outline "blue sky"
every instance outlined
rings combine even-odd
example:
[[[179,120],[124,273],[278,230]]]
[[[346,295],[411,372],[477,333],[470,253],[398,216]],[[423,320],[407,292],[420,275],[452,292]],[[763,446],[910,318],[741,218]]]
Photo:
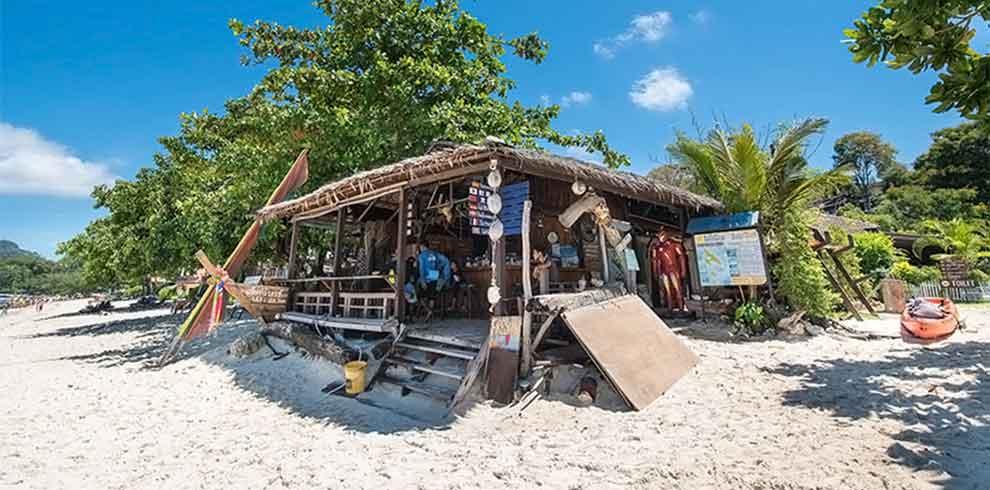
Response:
[[[512,36],[537,30],[551,45],[549,57],[541,66],[510,60],[508,69],[519,85],[512,97],[533,105],[545,99],[565,106],[556,125],[562,132],[603,130],[613,146],[631,156],[635,172],[648,172],[678,129],[694,133],[692,116],[707,127],[716,117],[736,124],[748,122],[763,131],[781,121],[812,115],[830,118],[830,129],[812,160],[816,166],[829,166],[833,140],[850,131],[876,130],[899,148],[901,161],[910,162],[927,147],[929,132],[959,123],[956,115],[934,115],[922,101],[935,77],[853,65],[840,34],[869,2],[804,0],[739,2],[633,1],[616,2],[499,0],[462,2],[462,6],[487,23],[491,31]],[[223,100],[245,94],[261,76],[261,70],[239,65],[240,47],[225,25],[229,18],[270,20],[301,27],[325,24],[326,18],[305,0],[214,2],[112,2],[34,2],[14,0],[0,4],[0,236],[52,257],[57,243],[73,236],[98,214],[85,192],[90,185],[116,177],[129,178],[158,151],[157,137],[176,133],[179,112],[222,109]],[[990,41],[982,32],[981,45]]]

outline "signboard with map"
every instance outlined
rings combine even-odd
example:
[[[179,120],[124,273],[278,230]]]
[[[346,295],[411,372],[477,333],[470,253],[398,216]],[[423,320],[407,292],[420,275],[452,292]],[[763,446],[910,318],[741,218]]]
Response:
[[[761,240],[757,228],[705,233],[694,235],[695,252],[700,282],[703,287],[732,286],[752,286],[766,284],[767,275]]]

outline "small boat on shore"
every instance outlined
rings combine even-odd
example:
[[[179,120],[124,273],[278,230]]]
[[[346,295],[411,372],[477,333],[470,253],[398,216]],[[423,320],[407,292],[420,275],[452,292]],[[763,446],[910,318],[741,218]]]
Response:
[[[959,315],[958,310],[952,301],[947,298],[917,298],[910,301],[901,316],[901,334],[904,342],[927,344],[938,342],[944,340],[954,334],[959,327]]]

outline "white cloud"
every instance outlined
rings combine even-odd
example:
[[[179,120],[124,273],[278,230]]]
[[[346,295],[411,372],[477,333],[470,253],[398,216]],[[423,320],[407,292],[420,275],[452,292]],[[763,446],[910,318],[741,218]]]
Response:
[[[628,29],[622,34],[620,34],[619,39],[624,41],[635,40],[641,40],[647,42],[655,42],[660,40],[665,37],[672,22],[672,16],[670,12],[664,11],[659,11],[654,13],[645,15],[639,15],[633,18]]]
[[[34,130],[16,127],[7,123],[0,122],[0,194],[35,195],[47,195],[67,197],[81,197],[88,196],[94,186],[101,184],[111,184],[115,178],[106,165],[101,163],[85,161],[72,154],[70,150],[62,145],[45,139]]]
[[[561,106],[566,108],[572,106],[588,104],[592,99],[592,94],[588,92],[573,91],[561,98]]]
[[[645,42],[652,43],[660,41],[668,34],[673,22],[672,14],[667,11],[658,11],[653,13],[637,15],[631,20],[628,29],[613,37],[595,42],[593,46],[594,53],[605,59],[612,59],[618,49],[631,42]]]
[[[594,53],[604,59],[611,59],[615,57],[615,53],[614,49],[607,46],[605,41],[594,42],[593,49]]]
[[[708,10],[702,9],[689,15],[690,20],[694,23],[699,25],[703,25],[708,23],[711,19],[712,15]]]
[[[630,98],[636,105],[649,110],[660,111],[669,111],[686,108],[688,99],[693,95],[693,90],[688,80],[681,75],[674,66],[654,69],[641,79],[635,82],[629,94]]]
[[[544,95],[539,96],[540,104],[540,105],[547,106],[551,105],[551,99],[549,95]]]

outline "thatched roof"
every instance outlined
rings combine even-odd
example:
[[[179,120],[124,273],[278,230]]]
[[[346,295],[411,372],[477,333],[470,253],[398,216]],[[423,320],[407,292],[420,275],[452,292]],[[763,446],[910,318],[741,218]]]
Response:
[[[497,159],[501,167],[529,174],[567,181],[581,180],[591,187],[648,202],[705,210],[721,209],[722,205],[716,200],[675,187],[656,182],[643,176],[629,172],[612,170],[598,164],[552,154],[542,151],[517,148],[502,144],[489,143],[484,145],[456,145],[356,174],[327,184],[304,196],[260,209],[257,214],[263,221],[293,216],[315,210],[329,208],[404,185],[428,183],[434,180],[441,180],[461,169],[469,170],[477,166],[480,173],[492,158]]]
[[[877,231],[880,229],[879,225],[872,223],[856,219],[835,215],[820,213],[815,220],[812,226],[821,231],[828,231],[832,228],[837,228],[851,234],[869,231]]]

